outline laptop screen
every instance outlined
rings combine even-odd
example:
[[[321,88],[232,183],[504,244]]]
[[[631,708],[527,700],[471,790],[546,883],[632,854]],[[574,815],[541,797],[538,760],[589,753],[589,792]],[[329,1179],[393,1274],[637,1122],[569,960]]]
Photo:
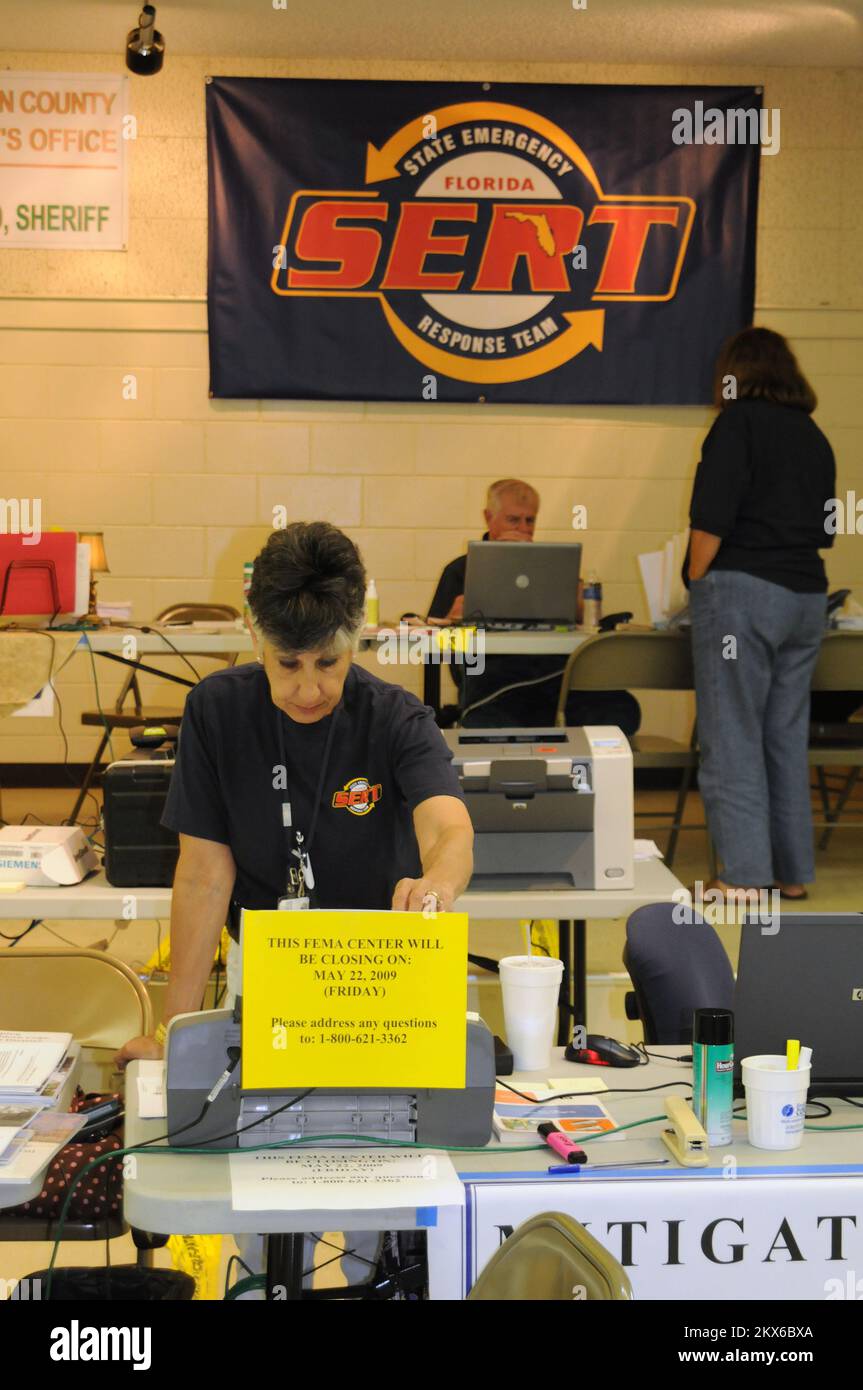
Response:
[[[809,914],[785,912],[766,924],[751,918],[743,922],[735,997],[735,1078],[739,1080],[741,1058],[762,1054],[784,1054],[789,1038],[813,1049],[810,1094],[863,1095],[863,914]]]
[[[480,541],[469,543],[465,584],[464,619],[468,622],[520,622],[575,625],[582,545],[575,543]]]

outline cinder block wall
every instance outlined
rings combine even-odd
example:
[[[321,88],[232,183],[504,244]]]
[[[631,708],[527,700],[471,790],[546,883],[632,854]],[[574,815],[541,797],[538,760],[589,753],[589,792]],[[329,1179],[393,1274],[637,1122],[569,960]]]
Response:
[[[382,616],[426,609],[440,568],[480,532],[484,488],[497,477],[513,474],[531,479],[543,497],[537,539],[569,539],[573,504],[588,506],[584,562],[604,579],[606,610],[628,608],[645,617],[635,558],[685,524],[691,478],[711,412],[696,408],[564,408],[284,402],[218,402],[207,399],[206,278],[206,172],[203,87],[205,73],[319,77],[579,82],[763,83],[765,104],[781,108],[782,152],[762,161],[756,319],[789,334],[822,399],[818,415],[838,454],[840,493],[863,487],[863,92],[853,70],[511,64],[253,61],[222,56],[170,60],[158,79],[131,79],[131,108],[138,117],[138,139],[129,146],[131,213],[128,253],[6,250],[0,258],[0,451],[3,497],[41,496],[44,526],[104,530],[111,573],[99,582],[103,598],[131,600],[141,622],[180,598],[241,603],[241,565],[265,543],[274,505],[284,503],[291,519],[328,518],[354,535],[379,586]],[[76,654],[58,680],[71,761],[92,757],[96,735],[80,731],[79,711],[95,706],[90,662]],[[0,762],[55,762],[64,756],[57,720],[0,720]],[[119,61],[100,54],[4,54],[4,66],[37,71],[119,71]],[[646,726],[683,737],[690,708],[688,697],[646,696]],[[861,537],[843,536],[829,559],[831,586],[863,586]],[[98,662],[101,702],[111,701],[121,675],[107,662]],[[148,699],[175,702],[176,692],[154,680],[144,682]],[[381,669],[418,690],[418,670]],[[129,374],[137,380],[134,400],[122,388]]]

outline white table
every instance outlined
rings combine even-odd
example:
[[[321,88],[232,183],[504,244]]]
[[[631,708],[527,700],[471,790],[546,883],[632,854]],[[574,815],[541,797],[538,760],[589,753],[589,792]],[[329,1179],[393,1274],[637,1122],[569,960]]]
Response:
[[[85,648],[84,636],[95,652],[121,654],[130,635],[135,638],[138,652],[145,655],[172,655],[174,650],[185,654],[250,653],[254,649],[251,638],[246,629],[211,633],[181,626],[143,632],[134,627],[95,629],[82,634],[81,650]],[[485,650],[490,655],[567,655],[594,634],[590,631],[523,631],[484,632]],[[386,641],[401,630],[406,634],[417,633],[425,629],[380,626],[381,628],[364,630],[360,639],[362,648],[368,650]]]
[[[552,1179],[545,1170],[557,1159],[550,1149],[515,1153],[494,1141],[481,1153],[452,1155],[465,1189],[465,1208],[439,1208],[427,1231],[431,1296],[438,1299],[461,1299],[486,1260],[512,1227],[539,1211],[560,1210],[572,1213],[624,1264],[639,1299],[825,1299],[828,1279],[843,1283],[863,1266],[863,1146],[860,1133],[806,1133],[800,1149],[782,1154],[753,1149],[745,1139],[745,1123],[735,1120],[733,1145],[713,1152],[708,1168],[644,1167]],[[180,1234],[206,1232],[265,1233],[335,1229],[415,1229],[419,1225],[415,1208],[390,1208],[371,1211],[235,1212],[232,1206],[227,1152],[211,1155],[138,1156],[135,1181],[125,1184],[125,1219],[139,1228]],[[691,1082],[691,1067],[659,1060],[639,1069],[598,1069],[566,1063],[559,1049],[548,1072],[507,1078],[515,1086],[551,1076],[602,1077],[609,1086],[642,1088],[668,1081]],[[614,1140],[590,1141],[586,1147],[593,1163],[669,1158],[659,1136],[664,1119]],[[617,1123],[664,1113],[663,1094],[690,1095],[689,1086],[677,1084],[659,1092],[630,1096],[609,1094],[604,1101]],[[130,1145],[164,1132],[165,1120],[140,1120],[137,1115],[136,1063],[128,1071],[126,1138]],[[861,1111],[835,1100],[830,1124],[861,1123]],[[652,1048],[667,1057],[685,1054],[686,1048]]]
[[[471,888],[454,903],[454,910],[467,912],[474,920],[538,918],[554,918],[560,922],[560,949],[565,968],[561,999],[560,1042],[569,1038],[572,1020],[584,1025],[586,992],[586,919],[620,919],[643,905],[689,898],[688,892],[659,859],[636,861],[633,890],[612,890]],[[109,885],[102,869],[81,883],[67,887],[26,887],[15,893],[0,893],[0,919],[96,920],[142,920],[168,918],[171,910],[172,888],[122,888]]]
[[[551,1150],[514,1153],[496,1144],[481,1154],[459,1157],[456,1164],[466,1192],[464,1210],[443,1209],[427,1237],[432,1298],[462,1299],[489,1258],[514,1226],[541,1212],[560,1211],[576,1217],[624,1265],[637,1299],[690,1300],[819,1300],[856,1295],[839,1293],[863,1271],[863,1132],[805,1131],[801,1148],[783,1153],[756,1149],[748,1144],[745,1121],[735,1119],[731,1147],[712,1150],[708,1168],[681,1168],[672,1161],[666,1166],[589,1171],[592,1164],[671,1158],[659,1136],[667,1122],[663,1120],[627,1132],[623,1138],[587,1142],[588,1169],[573,1177],[549,1177],[546,1168],[559,1161]],[[663,1095],[690,1096],[690,1089],[677,1085],[649,1094],[600,1096],[618,1124],[664,1113]],[[637,1069],[601,1069],[602,1079],[611,1087],[647,1087],[682,1077],[691,1082],[691,1066],[658,1061]],[[556,1060],[548,1071],[519,1078],[523,1081],[598,1074],[599,1070]],[[863,1124],[863,1111],[832,1099],[833,1116],[814,1125]],[[669,1056],[688,1055],[688,1047],[654,1047],[650,1051]]]
[[[208,632],[180,626],[142,632],[131,626],[127,628],[104,628],[84,633],[78,650],[85,651],[87,641],[93,652],[188,687],[195,683],[187,677],[160,670],[139,659],[146,656],[242,654],[253,652],[252,640],[246,628],[216,632]],[[564,658],[593,635],[592,631],[522,631],[482,633],[485,654],[503,656],[524,655],[533,656],[556,655]],[[392,636],[400,632],[406,640],[397,649],[397,664],[411,664],[410,641],[427,629],[383,627],[363,631],[360,641],[361,650],[367,652],[387,643],[387,662],[391,662],[390,647]],[[440,671],[449,654],[432,644],[429,658],[423,661],[423,698],[436,712],[440,706]],[[128,654],[130,636],[135,640],[134,656]]]

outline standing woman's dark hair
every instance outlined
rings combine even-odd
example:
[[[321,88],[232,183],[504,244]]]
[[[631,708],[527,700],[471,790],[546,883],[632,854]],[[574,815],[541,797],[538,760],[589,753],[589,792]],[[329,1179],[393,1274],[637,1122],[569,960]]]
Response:
[[[342,531],[326,522],[296,523],[274,531],[256,558],[247,601],[257,630],[280,650],[297,652],[328,648],[336,654],[353,647],[363,625],[366,581],[364,566],[356,546]]]
[[[802,410],[811,415],[817,406],[816,394],[802,372],[790,345],[782,335],[763,327],[748,327],[735,335],[724,344],[717,362],[714,380],[714,404],[721,409],[736,399],[757,399]]]

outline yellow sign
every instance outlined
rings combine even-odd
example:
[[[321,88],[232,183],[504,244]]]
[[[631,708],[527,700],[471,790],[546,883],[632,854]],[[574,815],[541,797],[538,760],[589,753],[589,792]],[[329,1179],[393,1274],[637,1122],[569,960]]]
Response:
[[[247,1090],[317,1087],[409,1087],[459,1088],[465,1086],[468,915],[455,913],[427,916],[414,912],[260,910],[243,913],[242,936],[243,971],[242,1084]]]

